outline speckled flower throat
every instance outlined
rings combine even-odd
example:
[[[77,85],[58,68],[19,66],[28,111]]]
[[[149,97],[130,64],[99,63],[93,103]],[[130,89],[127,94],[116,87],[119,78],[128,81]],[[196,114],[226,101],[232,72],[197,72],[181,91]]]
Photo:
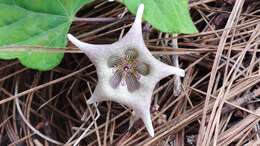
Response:
[[[125,52],[124,56],[120,57],[121,56],[110,56],[107,62],[108,66],[111,68],[112,68],[113,75],[110,79],[109,82],[112,88],[116,89],[119,85],[123,86],[126,86],[129,92],[133,92],[138,89],[139,89],[140,85],[140,83],[139,81],[142,76],[145,76],[149,74],[149,65],[143,62],[138,60],[138,53],[136,49],[127,49]]]

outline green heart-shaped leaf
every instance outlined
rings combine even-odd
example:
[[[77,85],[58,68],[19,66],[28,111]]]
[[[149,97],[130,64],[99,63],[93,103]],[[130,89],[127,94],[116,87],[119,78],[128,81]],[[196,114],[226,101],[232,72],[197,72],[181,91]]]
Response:
[[[73,20],[75,14],[79,8],[84,5],[94,0],[0,0],[0,46],[21,45],[40,46],[52,48],[64,48],[67,43],[66,35]],[[63,57],[63,53],[51,53],[46,51],[36,52],[35,51],[19,52],[20,51],[15,52],[5,51],[7,52],[0,51],[0,58],[5,59],[13,59],[18,58],[22,64],[28,67],[33,69],[44,70],[49,70],[53,68],[58,65],[61,61]]]
[[[165,32],[176,33],[184,33],[188,34],[197,32],[197,30],[192,21],[189,13],[188,4],[188,0],[123,0],[123,2],[132,13],[136,13],[137,8],[141,2],[142,3],[143,3],[145,7],[144,14],[144,19],[146,20],[153,25],[153,26],[161,31]]]

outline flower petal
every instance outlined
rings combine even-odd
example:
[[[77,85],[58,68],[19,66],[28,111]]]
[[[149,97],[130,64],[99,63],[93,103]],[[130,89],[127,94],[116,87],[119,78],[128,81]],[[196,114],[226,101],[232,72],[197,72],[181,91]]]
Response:
[[[139,63],[137,63],[136,69],[138,73],[139,73],[145,76],[146,75],[148,75],[150,71],[149,65],[145,63],[141,62]]]
[[[131,92],[132,92],[140,88],[140,84],[136,77],[133,73],[128,72],[126,75],[125,79],[128,91]]]
[[[121,63],[122,62],[120,57],[118,56],[111,56],[108,58],[107,65],[108,63],[108,67],[113,67]]]
[[[151,111],[143,112],[146,113],[142,115],[141,118],[142,119],[144,123],[146,128],[147,128],[147,130],[151,137],[154,137],[154,129],[152,123],[150,112]]]
[[[141,28],[142,30],[141,26],[142,22],[142,18],[144,10],[144,4],[140,4],[137,11],[135,20],[132,27],[136,29],[137,31],[142,32],[142,31]]]
[[[153,138],[154,134],[154,130],[151,118],[150,109],[150,103],[146,101],[142,101],[140,100],[139,102],[135,102],[136,106],[135,104],[134,110],[135,114],[134,116],[135,120],[140,118],[143,122],[147,130],[151,137],[152,136]]]
[[[145,5],[141,4],[138,9],[135,20],[132,26],[128,32],[123,38],[112,44],[106,45],[107,44],[98,45],[94,45],[81,42],[71,35],[68,35],[69,40],[74,44],[80,48],[90,59],[94,63],[97,68],[97,73],[99,81],[92,96],[88,102],[89,103],[98,102],[106,100],[111,100],[128,106],[133,109],[136,113],[136,118],[141,118],[145,125],[150,135],[153,136],[154,132],[150,112],[150,107],[153,90],[157,82],[161,79],[167,76],[174,74],[181,76],[185,76],[185,71],[179,68],[168,65],[161,62],[154,57],[145,45],[142,34],[142,17]],[[126,49],[132,49],[134,48],[137,50],[139,55],[138,60],[142,64],[137,64],[136,68],[140,69],[133,68],[128,69],[124,72],[122,68],[120,70],[116,67],[108,69],[107,63],[111,65],[114,65],[114,63],[108,63],[107,60],[108,57],[114,54],[124,57],[125,56],[121,56]],[[118,88],[119,84],[124,82],[127,86],[127,90],[123,90],[115,93],[111,88],[117,88],[121,90],[121,88]],[[142,63],[147,63],[149,70],[150,75],[143,78],[144,79],[139,80],[141,74],[146,74],[147,70]],[[146,88],[139,91],[141,85]],[[127,73],[127,71],[134,71],[131,69],[135,69],[136,72],[131,72]],[[133,95],[128,92],[132,92],[135,91]],[[109,82],[110,85],[104,84],[105,83]],[[111,73],[111,69],[112,71],[112,76]]]
[[[133,44],[138,42],[139,43],[143,43],[142,26],[142,17],[144,9],[144,4],[140,4],[137,11],[136,15],[135,20],[129,31],[127,33],[122,39],[122,42],[129,43],[134,42]],[[138,47],[137,49],[139,49]]]
[[[112,77],[110,78],[109,82],[112,88],[114,88],[114,89],[118,87],[122,79],[123,75],[123,71],[119,70],[116,70],[116,71]]]
[[[129,59],[136,59],[138,56],[138,52],[134,49],[127,49],[125,52],[126,57]]]
[[[175,75],[183,77],[185,76],[185,71],[182,69],[177,67],[171,66],[162,62],[161,62],[157,60],[155,60],[152,64],[153,68],[154,66],[158,72],[157,75],[159,80],[166,77],[170,75]]]
[[[77,38],[70,34],[67,35],[67,36],[70,41],[81,50],[85,53],[94,64],[97,64],[98,61],[96,61],[100,58],[104,57],[106,54],[105,50],[107,50],[106,46],[108,45],[96,45],[83,42],[77,39]]]

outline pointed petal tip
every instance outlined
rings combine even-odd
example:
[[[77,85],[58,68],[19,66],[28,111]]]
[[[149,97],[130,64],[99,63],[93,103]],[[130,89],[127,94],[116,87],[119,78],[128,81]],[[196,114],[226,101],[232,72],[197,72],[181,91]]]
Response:
[[[174,66],[170,66],[169,71],[170,74],[174,74],[181,77],[184,77],[185,76],[185,70],[181,69],[182,68],[174,67]],[[171,73],[170,72],[171,72]]]
[[[148,132],[151,137],[154,137],[154,129],[152,123],[150,115],[149,117],[146,118],[148,119],[142,119],[145,121],[143,121]]]
[[[185,71],[182,69],[180,69],[180,71],[179,76],[184,77],[185,75]]]
[[[181,68],[169,65],[159,61],[156,62],[152,64],[155,66],[156,66],[156,70],[158,70],[159,74],[159,78],[161,79],[170,75],[176,75],[182,77],[186,76],[185,75],[185,70],[181,69]]]
[[[67,35],[68,40],[70,40],[73,44],[73,40],[77,39],[71,34],[69,32]]]
[[[144,11],[144,5],[145,4],[141,3],[138,8],[139,9],[141,9],[137,11]]]
[[[144,10],[144,4],[142,3],[138,6],[137,15],[138,19],[140,17],[141,18],[143,14]]]
[[[79,47],[80,46],[82,46],[79,44],[83,43],[71,34],[67,34],[67,36],[69,40],[70,41],[75,45]]]
[[[68,38],[73,37],[72,34],[68,33],[67,36]]]
[[[70,42],[79,48],[80,50],[89,55],[90,49],[91,48],[93,48],[93,45],[91,44],[86,43],[81,41],[75,37],[71,34],[67,34],[67,36]]]
[[[143,112],[140,116],[140,117],[142,120],[150,136],[153,137],[154,135],[154,130],[151,117],[150,112],[150,110],[143,110],[145,111],[141,111]]]
[[[151,129],[147,128],[147,130],[150,136],[153,137],[154,137],[155,133],[154,134],[154,129],[152,127]]]
[[[91,98],[87,100],[87,104],[92,104],[96,102],[94,97],[91,97]]]

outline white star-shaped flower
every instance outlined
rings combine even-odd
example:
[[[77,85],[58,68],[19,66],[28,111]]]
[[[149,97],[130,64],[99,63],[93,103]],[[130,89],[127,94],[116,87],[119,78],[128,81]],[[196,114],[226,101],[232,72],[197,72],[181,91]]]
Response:
[[[111,100],[127,106],[135,112],[135,119],[141,118],[145,125],[150,135],[154,137],[154,130],[152,124],[150,113],[150,108],[153,90],[159,80],[173,74],[180,76],[184,76],[184,70],[165,64],[154,58],[145,45],[142,34],[142,17],[144,9],[144,5],[140,3],[134,23],[126,35],[118,41],[112,44],[97,45],[81,42],[70,34],[68,34],[68,38],[71,42],[82,50],[89,58],[95,66],[96,68],[98,78],[98,82],[93,94],[88,101],[89,104],[96,102]]]

